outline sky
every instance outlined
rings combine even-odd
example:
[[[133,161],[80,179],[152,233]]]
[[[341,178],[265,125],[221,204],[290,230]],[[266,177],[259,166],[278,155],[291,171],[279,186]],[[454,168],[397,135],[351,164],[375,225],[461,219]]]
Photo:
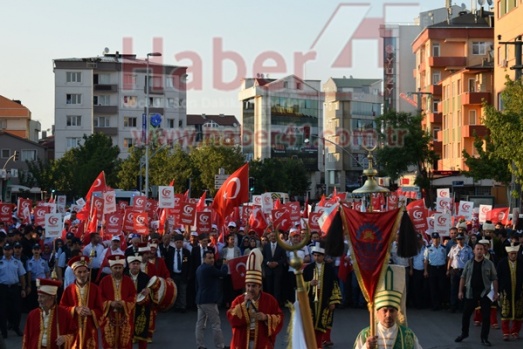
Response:
[[[255,76],[260,73],[269,74],[269,78],[281,78],[291,74],[307,79],[326,81],[329,77],[382,78],[382,70],[378,57],[378,31],[366,29],[375,27],[374,23],[411,24],[419,12],[445,6],[445,0],[423,0],[373,1],[349,0],[342,2],[326,0],[271,0],[259,1],[233,0],[158,1],[114,0],[69,1],[59,0],[46,2],[3,0],[2,5],[2,19],[0,27],[3,48],[0,57],[0,94],[6,98],[19,100],[31,110],[33,119],[41,122],[43,130],[50,129],[54,123],[54,84],[53,59],[92,57],[101,56],[106,47],[110,53],[133,53],[143,59],[148,52],[160,51],[163,55],[156,62],[190,67],[189,82],[187,94],[187,114],[233,114],[239,119],[240,105],[238,98],[242,78]]]

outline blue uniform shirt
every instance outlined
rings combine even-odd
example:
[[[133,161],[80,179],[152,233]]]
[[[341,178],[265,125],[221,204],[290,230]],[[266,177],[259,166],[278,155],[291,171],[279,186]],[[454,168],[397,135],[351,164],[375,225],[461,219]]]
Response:
[[[463,269],[467,261],[473,259],[474,255],[471,247],[465,244],[462,248],[456,243],[451,249],[448,255],[449,258],[452,258],[451,267],[457,269]]]
[[[413,257],[413,269],[420,271],[420,270],[423,271],[424,269],[424,255],[426,248],[426,246],[422,246],[419,252],[416,256]]]
[[[441,266],[446,264],[446,256],[447,256],[445,247],[441,245],[438,245],[438,247],[431,245],[425,250],[425,254],[424,259],[427,260],[429,265],[432,266]]]
[[[25,269],[21,261],[16,259],[12,257],[8,260],[4,255],[0,260],[0,284],[5,285],[14,285],[19,283],[19,277],[25,275],[26,273]]]
[[[31,272],[31,280],[35,282],[37,278],[46,278],[46,273],[47,275],[50,271],[49,266],[47,261],[40,257],[38,260],[35,260],[33,256],[31,259],[27,261],[27,268],[26,268],[28,272]]]

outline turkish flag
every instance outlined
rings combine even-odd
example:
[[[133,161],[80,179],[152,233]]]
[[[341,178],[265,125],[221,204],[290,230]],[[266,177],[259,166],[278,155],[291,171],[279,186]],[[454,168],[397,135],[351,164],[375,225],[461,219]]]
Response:
[[[272,219],[273,225],[276,228],[281,231],[287,231],[291,229],[292,223],[289,212],[287,208],[283,207],[284,208],[275,209],[271,211],[272,215]]]
[[[246,268],[246,264],[248,256],[239,257],[228,260],[228,266],[230,271],[233,289],[236,290],[240,290],[244,288],[245,282]]]
[[[107,190],[105,175],[104,171],[100,172],[100,173],[92,184],[85,198],[86,204],[85,206],[89,206],[89,204],[91,200],[92,194],[95,192],[103,192]]]
[[[98,220],[98,209],[95,205],[91,211],[91,215],[89,221],[88,227],[88,231],[89,233],[98,231],[97,230]]]
[[[252,209],[250,218],[249,219],[249,230],[255,231],[260,238],[263,234],[268,225],[261,208],[257,206]]]
[[[500,223],[504,225],[510,224],[509,223],[509,210],[508,206],[503,208],[499,208],[493,209],[488,212],[487,213],[486,218],[495,224]]]
[[[228,177],[216,194],[213,202],[212,207],[223,220],[227,217],[234,208],[241,205],[243,203],[249,201],[248,180],[249,165],[247,163],[241,167]]]
[[[204,192],[198,201],[198,202],[196,205],[196,210],[197,212],[201,212],[205,209],[206,205],[206,201],[205,203],[207,191],[204,191]]]

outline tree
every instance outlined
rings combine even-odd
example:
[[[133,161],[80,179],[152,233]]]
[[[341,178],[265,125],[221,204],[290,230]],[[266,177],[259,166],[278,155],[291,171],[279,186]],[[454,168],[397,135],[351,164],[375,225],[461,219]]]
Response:
[[[23,171],[19,173],[19,180],[21,185],[29,187],[33,187],[38,186],[44,190],[48,190],[54,188],[55,179],[55,175],[52,169],[53,167],[53,161],[45,161],[39,158],[35,160],[31,161],[25,161],[28,167],[28,171]]]
[[[292,196],[302,196],[306,193],[310,186],[310,182],[307,173],[307,171],[301,160],[289,158],[268,158],[263,160],[254,160],[250,162],[250,171],[249,175],[254,178],[256,182],[254,194],[260,194],[266,192],[283,192],[288,193]]]
[[[105,171],[106,181],[107,184],[114,187],[120,164],[118,157],[120,151],[118,145],[112,145],[112,138],[102,133],[95,133],[88,136],[84,135],[82,144],[75,148],[68,150],[63,157],[57,160],[53,164],[52,169],[55,180],[54,189],[58,191],[74,197],[80,197],[86,194],[92,183],[101,171]]]
[[[493,149],[493,158],[503,159],[508,169],[515,177],[516,183],[523,184],[523,150],[520,145],[523,141],[523,84],[522,80],[512,81],[507,77],[504,90],[501,95],[502,103],[502,110],[498,111],[492,106],[485,105],[486,110],[484,123],[490,131],[490,137],[494,146]]]
[[[509,162],[506,160],[501,158],[496,155],[496,147],[488,134],[482,139],[478,137],[475,137],[474,145],[477,155],[473,156],[471,155],[464,149],[462,153],[469,171],[464,172],[465,175],[474,178],[475,180],[488,179],[492,179],[499,182],[507,184],[511,181],[511,175],[509,169]]]
[[[433,205],[433,195],[430,189],[431,178],[430,177],[430,169],[435,167],[438,157],[436,153],[432,148],[430,134],[421,128],[422,115],[413,115],[409,113],[400,113],[392,111],[377,118],[376,120],[380,125],[378,133],[380,142],[386,145],[376,151],[376,158],[381,170],[394,181],[398,179],[402,173],[408,172],[410,166],[415,166],[417,173],[415,184],[420,187],[425,194],[425,200],[429,207]]]

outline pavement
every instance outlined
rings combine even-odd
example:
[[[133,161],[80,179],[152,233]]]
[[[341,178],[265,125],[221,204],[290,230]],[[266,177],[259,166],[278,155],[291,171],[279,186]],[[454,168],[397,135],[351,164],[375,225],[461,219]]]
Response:
[[[407,314],[408,324],[418,337],[420,343],[424,349],[444,349],[448,348],[459,349],[463,348],[472,349],[482,348],[480,337],[480,328],[471,325],[469,338],[460,343],[455,343],[454,339],[460,334],[461,322],[461,314],[439,311],[408,309]],[[194,331],[196,320],[196,311],[189,311],[184,314],[171,311],[158,314],[157,329],[154,337],[154,341],[148,348],[165,349],[172,348],[189,349],[196,348]],[[369,315],[365,309],[358,309],[347,308],[335,310],[332,338],[334,344],[333,348],[352,348],[356,337],[360,330],[368,325]],[[523,348],[523,339],[507,342],[502,341],[501,330],[491,329],[489,339],[493,347],[502,348]],[[290,315],[285,309],[285,324],[277,339],[276,348],[282,349],[287,347],[287,327]],[[10,330],[6,343],[6,349],[21,348],[23,339]],[[222,328],[227,346],[231,338],[231,328],[225,316],[225,310],[221,308]],[[214,348],[212,340],[212,331],[209,327],[206,331],[206,342],[207,348]],[[22,321],[26,321],[24,316]]]

